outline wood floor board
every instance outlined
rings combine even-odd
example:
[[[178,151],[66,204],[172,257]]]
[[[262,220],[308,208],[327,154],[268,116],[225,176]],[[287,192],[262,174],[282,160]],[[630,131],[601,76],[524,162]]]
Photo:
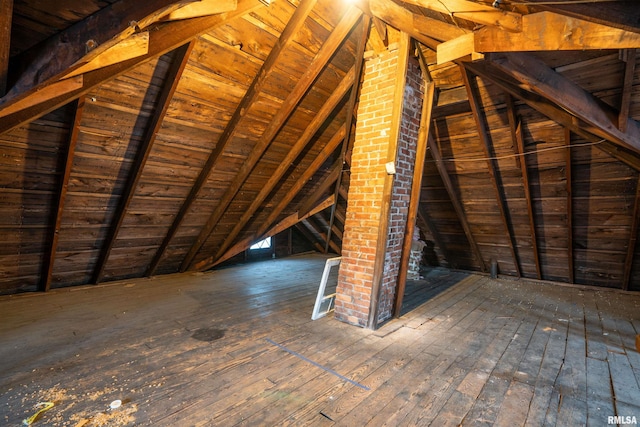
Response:
[[[523,279],[498,278],[437,268],[423,273],[425,282],[415,281],[408,289],[406,312],[374,331],[343,324],[328,316],[313,322],[310,318],[326,255],[310,254],[281,260],[271,260],[203,273],[185,273],[32,294],[0,297],[0,425],[18,425],[34,412],[35,404],[53,398],[57,404],[37,421],[41,426],[97,426],[100,418],[109,418],[108,426],[232,426],[236,425],[299,426],[473,426],[605,426],[608,416],[640,416],[640,359],[633,342],[640,326],[640,294],[560,286]],[[117,398],[125,402],[119,411],[109,411],[109,403]]]

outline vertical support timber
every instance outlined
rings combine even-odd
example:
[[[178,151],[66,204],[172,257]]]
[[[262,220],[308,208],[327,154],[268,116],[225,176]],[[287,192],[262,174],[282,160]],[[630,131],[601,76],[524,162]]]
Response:
[[[626,62],[623,83],[621,106],[618,119],[618,127],[621,132],[626,132],[628,123],[631,100],[636,61],[636,49],[630,49],[623,51],[624,58]]]
[[[45,292],[50,290],[54,264],[61,226],[62,216],[64,209],[73,162],[76,147],[79,134],[79,126],[81,122],[85,103],[84,95],[78,99],[74,104],[75,109],[64,166],[64,170],[60,185],[59,192],[55,209],[56,214],[50,240],[50,246],[48,252],[43,261],[39,290]]]
[[[13,14],[13,0],[0,0],[0,99],[7,93],[7,82],[9,62],[12,20]]]
[[[565,170],[566,176],[567,208],[567,238],[568,274],[569,283],[575,283],[574,266],[573,241],[573,212],[572,189],[572,167],[571,144],[571,130],[565,127],[566,164]]]
[[[521,278],[521,273],[519,259],[515,249],[516,245],[507,214],[508,210],[504,198],[500,189],[500,183],[498,181],[498,171],[492,155],[492,144],[488,130],[485,124],[485,119],[481,108],[479,92],[476,77],[469,72],[462,64],[461,67],[461,73],[464,81],[472,111],[487,162],[488,169],[491,181],[495,192],[501,219],[507,235],[513,263],[517,276]]]
[[[624,268],[623,282],[622,285],[624,290],[629,290],[631,276],[631,272],[635,255],[635,250],[640,220],[640,173],[638,173],[638,177],[636,191],[633,213],[633,219],[627,251]]]

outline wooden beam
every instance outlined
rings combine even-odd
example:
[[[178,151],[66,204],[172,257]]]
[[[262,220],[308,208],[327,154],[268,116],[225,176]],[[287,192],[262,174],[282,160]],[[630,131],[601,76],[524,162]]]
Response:
[[[153,275],[171,240],[172,240],[190,208],[197,198],[198,194],[206,182],[220,155],[227,147],[246,111],[254,104],[263,88],[267,78],[273,70],[278,61],[283,50],[292,42],[295,35],[302,27],[312,9],[316,3],[316,0],[306,0],[301,2],[286,26],[277,42],[274,46],[240,102],[234,112],[206,161],[189,193],[175,217],[169,229],[150,264],[147,270],[146,276]]]
[[[454,21],[458,18],[473,22],[480,24],[493,26],[510,31],[521,31],[522,27],[522,17],[520,14],[509,12],[483,4],[465,0],[403,0],[405,3],[426,8],[438,12],[449,15]]]
[[[521,277],[520,263],[518,255],[516,251],[516,244],[509,219],[508,210],[500,186],[499,172],[494,160],[492,144],[480,103],[480,96],[476,78],[463,66],[461,66],[461,72],[468,94],[469,100],[481,143],[487,162],[488,170],[491,182],[494,189],[501,219],[507,236],[515,270],[518,277]]]
[[[430,48],[435,49],[439,42],[454,39],[468,33],[467,31],[454,25],[448,24],[439,20],[412,13],[408,10],[390,0],[369,0],[369,4],[371,11],[375,17],[404,32],[408,33],[414,38]]]
[[[628,124],[632,94],[636,62],[636,49],[631,49],[624,51],[624,53],[626,64],[624,73],[622,93],[621,106],[618,118],[618,127],[621,132],[626,132]]]
[[[153,115],[150,120],[133,162],[130,168],[129,175],[122,194],[119,199],[118,205],[114,213],[110,227],[96,264],[91,282],[96,284],[101,281],[107,261],[117,237],[138,184],[157,135],[160,130],[172,99],[180,81],[183,72],[189,60],[190,55],[195,45],[195,40],[178,48],[167,72],[163,86],[157,100]]]
[[[195,268],[199,271],[203,271],[221,263],[229,259],[245,250],[254,242],[259,241],[269,236],[273,236],[294,226],[302,220],[314,215],[332,206],[335,202],[335,198],[331,196],[321,202],[308,213],[301,217],[298,212],[288,216],[272,227],[267,229],[260,234],[257,233],[250,237],[244,239],[236,244],[227,251],[224,255],[214,262],[212,256],[195,264]]]
[[[186,19],[211,15],[229,12],[235,10],[237,7],[237,0],[201,0],[199,1],[187,4],[166,15],[161,20],[167,20],[168,21],[173,20]]]
[[[523,182],[523,188],[527,205],[527,209],[529,220],[529,227],[532,244],[531,245],[534,257],[534,262],[536,270],[536,279],[542,279],[541,267],[540,263],[536,229],[535,214],[533,208],[533,201],[531,196],[529,175],[528,172],[526,150],[524,144],[524,138],[522,128],[522,122],[517,118],[514,101],[510,94],[506,94],[507,104],[507,112],[514,151],[517,156],[517,161],[518,165],[521,169],[521,174]]]
[[[265,200],[280,183],[281,179],[318,131],[330,116],[333,111],[349,90],[353,90],[355,79],[355,68],[353,68],[343,78],[341,82],[319,111],[315,113],[314,117],[291,149],[280,163],[274,172],[264,184],[257,195],[253,199],[251,203],[238,220],[233,228],[229,233],[215,255],[215,259],[223,255],[225,251],[229,248],[235,239],[255,214]]]
[[[419,208],[425,160],[427,148],[427,141],[430,131],[431,121],[431,116],[435,99],[435,82],[427,80],[430,78],[426,71],[426,64],[421,61],[422,75],[422,79],[424,87],[424,91],[418,138],[416,146],[416,154],[412,179],[410,197],[405,231],[403,240],[393,313],[396,318],[402,314],[402,306],[406,285],[408,267],[411,255],[411,251],[415,226]]]
[[[299,79],[296,85],[273,118],[241,167],[232,183],[228,186],[218,205],[205,224],[200,233],[181,264],[180,271],[184,272],[192,263],[196,255],[204,244],[231,202],[264,153],[273,141],[284,124],[320,73],[326,66],[338,48],[348,36],[351,30],[358,21],[362,13],[359,9],[349,6],[343,17],[329,36],[304,73]]]
[[[352,129],[355,112],[360,91],[360,83],[364,62],[364,57],[370,25],[368,15],[363,15],[362,30],[356,50],[356,61],[354,66],[355,70],[355,79],[358,83],[353,88],[350,94],[350,98],[346,108],[345,129]],[[338,203],[332,205],[327,233],[329,242],[331,240],[332,228],[334,223],[336,210]],[[350,143],[352,132],[348,131],[345,143],[342,146],[340,156],[344,165],[346,162],[346,155],[347,149]],[[342,173],[337,178],[334,195],[337,202],[342,185]],[[324,252],[328,252],[328,241]]]
[[[98,86],[116,78],[121,75],[133,69],[141,63],[157,58],[166,53],[176,49],[187,42],[201,34],[211,30],[237,17],[264,6],[257,0],[240,0],[238,7],[235,11],[223,14],[173,22],[160,25],[150,33],[149,52],[145,55],[121,62],[83,74],[82,86],[74,90],[51,97],[44,98],[37,92],[26,95],[25,101],[31,98],[37,100],[24,102],[24,107],[3,117],[0,121],[0,134],[22,125],[42,116],[88,93]],[[0,116],[4,107],[0,104]]]
[[[475,37],[474,33],[469,33],[464,35],[442,43],[437,46],[437,64],[440,65],[470,55],[475,55],[472,59],[474,60],[483,58],[482,55],[478,54],[474,46]]]
[[[429,231],[434,240],[434,244],[439,248],[443,255],[444,259],[451,267],[456,268],[456,263],[454,263],[450,253],[436,225],[431,217],[426,210],[421,207],[420,206],[417,215],[417,223],[422,227],[426,227]]]
[[[323,252],[323,248],[321,242],[319,242],[317,238],[310,230],[311,226],[304,220],[294,225],[304,236],[319,252]]]
[[[640,159],[635,152],[594,136],[600,133],[598,129],[582,121],[542,96],[526,90],[520,86],[518,81],[507,73],[499,69],[489,62],[466,63],[466,67],[472,70],[474,74],[478,75],[491,82],[506,92],[552,120],[566,127],[589,142],[594,143],[600,149],[636,170],[640,171]]]
[[[474,49],[480,52],[512,52],[535,51],[584,50],[615,49],[628,49],[640,47],[640,33],[625,30],[614,27],[551,12],[540,12],[522,16],[522,32],[508,32],[492,26],[487,26],[475,31]]]
[[[306,198],[307,201],[300,207],[299,211],[303,216],[310,211],[325,194],[328,191],[334,186],[337,181],[340,174],[343,173],[343,165],[341,159],[338,158],[332,165],[328,174],[323,178],[323,182]]]
[[[428,148],[432,155],[441,178],[456,212],[459,220],[462,226],[473,253],[480,266],[482,272],[486,272],[487,270],[478,245],[472,233],[462,204],[455,190],[455,189],[435,141],[431,135],[428,136]]]
[[[66,198],[76,148],[79,134],[79,128],[82,118],[85,102],[84,97],[80,97],[73,105],[75,110],[69,135],[67,151],[63,167],[64,171],[62,176],[54,210],[55,216],[53,223],[52,231],[49,239],[50,243],[47,253],[43,260],[42,267],[41,278],[39,286],[39,291],[46,292],[50,290],[53,273],[54,264],[57,252],[57,248]]]
[[[619,112],[598,100],[594,96],[549,67],[542,61],[530,55],[519,53],[508,53],[491,59],[492,64],[517,80],[523,88],[531,92],[536,93],[548,99],[581,120],[591,125],[593,130],[597,135],[634,152],[640,153],[640,124],[629,117],[626,132],[621,132],[617,127]]]
[[[11,42],[11,33],[13,13],[13,0],[0,0],[0,98],[6,94],[9,63]]]
[[[567,237],[568,275],[569,283],[575,283],[573,244],[573,208],[572,185],[572,167],[571,144],[571,131],[565,127],[566,164],[565,168],[567,200]]]
[[[32,96],[19,99],[19,100],[4,107],[0,104],[0,118],[8,116],[63,95],[65,95],[76,92],[84,86],[83,75],[73,77],[64,79],[50,84],[43,88],[39,91],[34,93]]]
[[[148,54],[149,50],[149,31],[134,34],[106,50],[89,62],[64,76],[66,78],[78,75],[124,61]]]
[[[633,217],[626,257],[625,261],[622,286],[624,290],[629,290],[631,278],[631,273],[635,256],[635,251],[638,234],[638,230],[640,225],[640,174],[639,172],[636,187],[636,195],[634,203]]]
[[[6,107],[29,95],[41,90],[89,62],[113,46],[183,5],[186,1],[168,0],[152,0],[141,2],[121,0],[107,6],[19,55],[15,62],[24,66],[24,71],[17,79],[16,83],[0,102],[0,108]]]

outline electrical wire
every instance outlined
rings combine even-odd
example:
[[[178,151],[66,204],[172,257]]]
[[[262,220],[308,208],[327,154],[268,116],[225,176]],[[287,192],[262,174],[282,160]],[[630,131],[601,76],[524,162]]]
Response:
[[[473,162],[493,160],[502,160],[512,158],[523,157],[529,155],[545,152],[557,150],[563,150],[569,148],[574,148],[592,146],[598,145],[607,141],[604,139],[595,142],[579,144],[571,144],[567,146],[552,147],[521,153],[510,155],[499,156],[480,158],[457,159],[453,158],[449,159],[442,159],[443,162],[454,162],[458,163],[465,162]],[[433,160],[429,162],[436,162],[436,160]]]

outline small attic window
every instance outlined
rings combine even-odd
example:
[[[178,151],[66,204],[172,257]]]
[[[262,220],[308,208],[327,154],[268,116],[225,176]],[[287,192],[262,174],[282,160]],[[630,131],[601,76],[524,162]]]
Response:
[[[252,250],[267,249],[271,248],[271,237],[268,237],[264,239],[251,245],[249,249]]]

